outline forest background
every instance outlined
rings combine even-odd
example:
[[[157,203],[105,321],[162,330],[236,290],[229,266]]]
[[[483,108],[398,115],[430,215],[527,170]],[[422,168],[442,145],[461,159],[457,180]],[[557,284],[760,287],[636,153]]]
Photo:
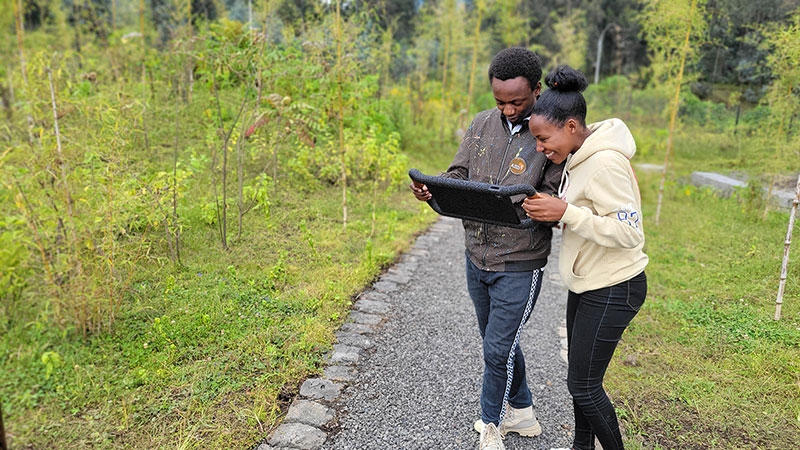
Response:
[[[663,172],[638,171],[647,222],[650,290],[646,305],[626,335],[609,372],[608,383],[631,448],[786,449],[800,443],[800,269],[790,261],[781,321],[772,320],[788,214],[771,206],[774,189],[793,186],[800,167],[798,120],[800,77],[800,2],[793,0],[626,0],[537,2],[529,0],[355,0],[346,2],[303,0],[2,0],[0,11],[0,115],[0,405],[10,448],[252,448],[276,426],[303,379],[317,374],[354,297],[437,217],[406,190],[409,167],[435,174],[446,167],[474,113],[495,106],[485,73],[492,54],[513,44],[528,47],[540,54],[545,71],[567,63],[587,73],[590,121],[619,116],[630,125],[639,145],[634,163],[666,164]],[[747,186],[730,199],[689,185],[686,176],[695,169],[721,171],[747,179]]]

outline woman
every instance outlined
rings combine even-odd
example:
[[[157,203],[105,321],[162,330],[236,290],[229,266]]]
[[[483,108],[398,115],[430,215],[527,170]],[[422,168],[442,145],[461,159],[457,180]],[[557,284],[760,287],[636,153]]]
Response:
[[[532,111],[529,128],[538,141],[536,148],[556,164],[566,161],[558,198],[539,194],[524,201],[523,208],[529,217],[542,222],[560,221],[563,225],[563,239],[559,259],[559,273],[569,290],[567,310],[568,352],[568,387],[573,399],[575,421],[574,450],[593,450],[596,436],[604,450],[624,449],[614,408],[603,388],[603,377],[621,336],[645,300],[647,285],[644,270],[649,258],[642,251],[644,241],[639,188],[629,161],[635,152],[635,142],[626,125],[618,118],[585,125],[586,103],[581,92],[589,85],[582,73],[563,65],[547,76],[545,82],[550,89],[542,94]]]

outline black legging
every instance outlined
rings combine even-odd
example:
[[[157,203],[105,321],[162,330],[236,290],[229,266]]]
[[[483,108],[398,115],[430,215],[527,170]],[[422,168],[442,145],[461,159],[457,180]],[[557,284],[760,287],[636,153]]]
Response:
[[[624,448],[615,411],[602,385],[604,375],[618,343],[623,333],[644,302],[647,289],[646,275],[642,272],[630,280],[605,288],[584,292],[580,294],[569,291],[567,309],[567,323],[569,358],[568,387],[573,399],[575,418],[575,436],[573,446],[574,450],[594,450],[595,435],[605,450],[615,450]]]

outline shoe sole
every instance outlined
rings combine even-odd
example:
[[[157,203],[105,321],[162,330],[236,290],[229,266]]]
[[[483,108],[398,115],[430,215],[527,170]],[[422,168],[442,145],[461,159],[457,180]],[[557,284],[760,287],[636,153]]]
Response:
[[[500,430],[503,435],[510,433],[516,433],[524,437],[535,437],[542,434],[542,429],[540,424],[537,420],[536,424],[526,428],[519,429],[503,430],[501,426]],[[479,433],[481,433],[480,425],[482,424],[480,421],[476,421],[473,428]]]

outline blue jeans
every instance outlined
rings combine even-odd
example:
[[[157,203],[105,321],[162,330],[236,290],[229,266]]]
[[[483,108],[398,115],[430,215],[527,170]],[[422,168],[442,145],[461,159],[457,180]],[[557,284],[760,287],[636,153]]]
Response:
[[[492,272],[480,270],[467,257],[466,262],[467,287],[475,308],[480,334],[483,340],[484,371],[481,398],[482,419],[484,423],[493,423],[498,425],[505,410],[505,399],[513,408],[524,408],[532,405],[532,397],[526,381],[525,360],[519,344],[519,336],[523,326],[530,314],[541,289],[542,270],[515,272]]]
[[[567,384],[573,399],[575,418],[575,434],[573,448],[577,450],[594,450],[595,436],[605,450],[620,450],[624,448],[615,410],[602,386],[605,373],[621,336],[644,302],[647,290],[646,276],[643,272],[631,279],[606,288],[588,291],[578,294],[570,291],[568,295],[567,314],[568,350],[568,371]]]

